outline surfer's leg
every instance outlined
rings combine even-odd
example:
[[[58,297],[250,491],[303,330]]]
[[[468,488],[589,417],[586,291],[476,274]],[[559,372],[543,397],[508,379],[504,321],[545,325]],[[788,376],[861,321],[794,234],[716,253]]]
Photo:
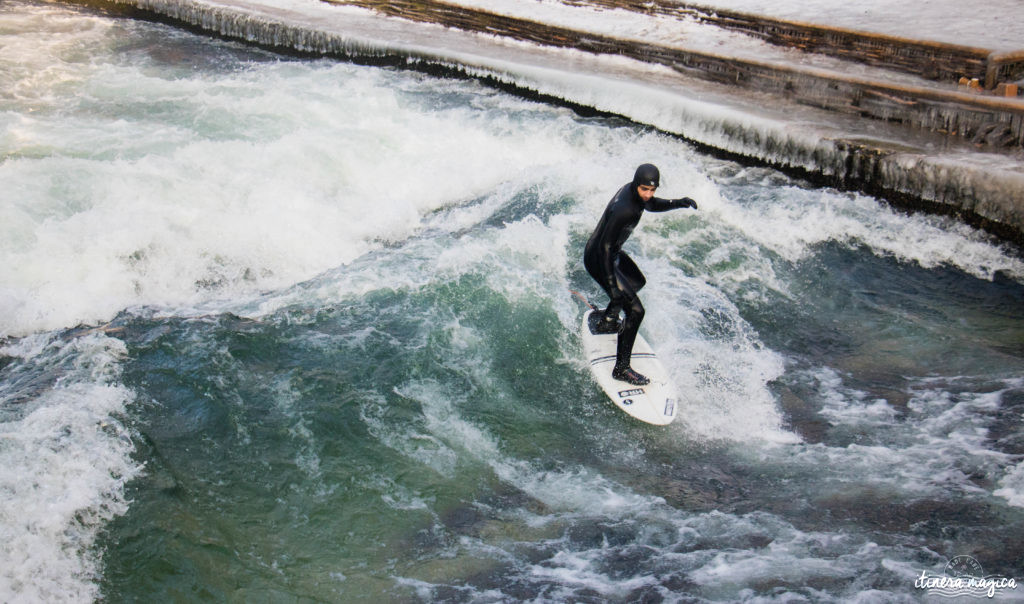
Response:
[[[615,262],[615,274],[616,282],[625,297],[613,300],[604,314],[603,330],[596,333],[612,333],[611,328],[621,333],[624,325],[619,323],[619,313],[624,310],[628,318],[631,313],[635,318],[637,330],[643,315],[643,308],[636,293],[646,285],[646,279],[635,263],[626,253],[620,253]],[[632,350],[632,340],[635,339],[636,330],[632,329],[633,333],[630,339],[628,350]],[[625,365],[629,367],[628,354]]]
[[[638,291],[646,284],[646,280],[641,271],[627,254],[621,253],[616,262],[616,282],[623,294],[623,308],[625,315],[619,333],[616,368],[624,369],[629,367],[632,349],[641,323],[645,314],[645,310],[638,296]]]
[[[629,366],[633,346],[641,323],[645,312],[639,298],[634,297],[626,307],[625,317],[619,332],[617,352],[617,366]]]
[[[601,287],[609,297],[610,301],[608,307],[602,312],[596,312],[592,315],[590,327],[592,332],[596,334],[608,334],[617,333],[620,327],[619,316],[622,309],[621,300],[617,299],[609,289],[607,285],[607,280],[600,267],[603,266],[597,261],[585,256],[584,264],[588,273]]]
[[[635,296],[646,284],[646,279],[636,264],[625,252],[621,253],[616,261],[616,277],[622,289],[632,292]]]
[[[630,364],[632,351],[640,325],[643,319],[645,311],[639,299],[634,292],[627,292],[629,298],[625,307],[625,317],[620,328],[617,345],[617,359],[612,374],[614,378],[636,385],[645,385],[649,383],[648,379],[631,368]]]

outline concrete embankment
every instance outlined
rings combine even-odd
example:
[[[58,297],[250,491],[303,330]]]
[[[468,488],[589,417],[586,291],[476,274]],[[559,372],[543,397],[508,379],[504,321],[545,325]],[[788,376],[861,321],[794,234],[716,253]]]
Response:
[[[100,0],[100,4],[128,5],[201,30],[285,50],[470,75],[552,102],[624,117],[685,138],[705,148],[776,167],[823,184],[867,192],[906,207],[953,214],[1009,240],[1024,244],[1024,99],[1008,95],[1024,64],[1014,53],[900,39],[724,12],[662,0],[575,0],[567,10],[587,10],[586,19],[550,20],[435,0],[288,0]],[[623,31],[621,14],[688,27],[689,41]],[[742,31],[708,49],[700,45],[693,24],[716,30]],[[780,45],[811,50],[797,59],[771,50]],[[957,78],[977,79],[981,92],[956,85]],[[763,46],[738,52],[752,33]],[[615,12],[614,26],[602,24],[601,11]]]

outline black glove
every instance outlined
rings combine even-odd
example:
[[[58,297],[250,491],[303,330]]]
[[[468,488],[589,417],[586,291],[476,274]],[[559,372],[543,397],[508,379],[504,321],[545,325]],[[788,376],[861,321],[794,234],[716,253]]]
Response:
[[[690,208],[697,209],[697,203],[693,199],[686,197],[675,200],[678,208]]]

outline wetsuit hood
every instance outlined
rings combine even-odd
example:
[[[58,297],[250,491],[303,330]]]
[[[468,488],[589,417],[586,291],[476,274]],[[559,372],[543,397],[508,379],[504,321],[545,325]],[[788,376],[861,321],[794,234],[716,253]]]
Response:
[[[639,166],[635,173],[632,185],[634,190],[641,185],[645,185],[649,186],[658,187],[660,183],[660,173],[657,167],[652,164],[647,163]]]

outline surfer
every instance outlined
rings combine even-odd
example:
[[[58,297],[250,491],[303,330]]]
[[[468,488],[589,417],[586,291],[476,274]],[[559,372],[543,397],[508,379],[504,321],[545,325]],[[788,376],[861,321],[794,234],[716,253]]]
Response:
[[[587,271],[597,282],[610,298],[609,306],[602,312],[592,313],[596,321],[590,326],[594,333],[618,333],[616,362],[612,374],[615,379],[635,385],[646,385],[650,380],[630,367],[633,346],[645,312],[637,293],[646,283],[646,279],[632,259],[621,249],[646,210],[656,212],[685,208],[697,209],[696,201],[686,197],[671,201],[653,196],[660,183],[659,169],[651,164],[643,164],[637,168],[632,182],[622,186],[610,201],[585,247],[584,264]],[[625,313],[624,320],[619,321],[620,311]]]

